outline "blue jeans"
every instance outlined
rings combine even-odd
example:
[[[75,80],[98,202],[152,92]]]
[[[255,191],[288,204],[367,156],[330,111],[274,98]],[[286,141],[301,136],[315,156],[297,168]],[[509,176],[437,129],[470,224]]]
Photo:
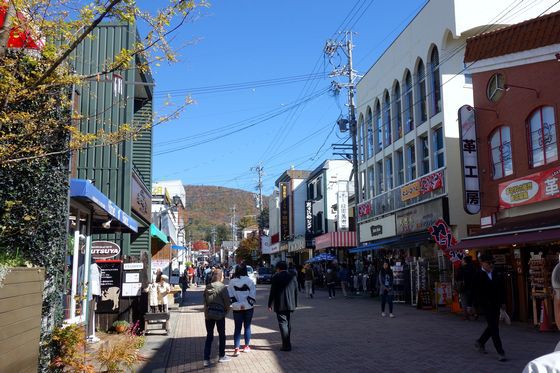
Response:
[[[240,348],[241,331],[242,325],[244,329],[244,338],[245,346],[249,346],[251,337],[251,323],[253,315],[254,310],[253,308],[241,311],[234,311],[233,316],[235,325],[234,332],[234,348]]]
[[[220,320],[210,320],[206,319],[205,322],[207,334],[206,339],[204,351],[204,360],[210,360],[211,347],[212,345],[214,334],[214,326],[216,326],[218,331],[219,337],[219,357],[225,356],[225,345],[226,341],[225,328],[225,318]]]
[[[392,313],[393,311],[393,296],[392,294],[388,294],[382,293],[381,298],[381,304],[382,312],[385,312],[385,304],[388,303],[389,305],[389,312]]]

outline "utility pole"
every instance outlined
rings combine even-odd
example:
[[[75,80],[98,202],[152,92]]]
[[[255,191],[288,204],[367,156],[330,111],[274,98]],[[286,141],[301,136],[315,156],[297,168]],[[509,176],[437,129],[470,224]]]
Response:
[[[261,227],[260,220],[263,210],[263,206],[262,189],[263,185],[262,180],[264,173],[264,167],[260,164],[252,168],[249,170],[256,172],[257,174],[258,180],[257,184],[256,189],[258,192],[256,204],[257,205],[257,209],[259,209],[259,221],[257,222],[259,227],[259,236]]]
[[[212,251],[212,255],[215,255],[216,249],[215,250],[216,234],[217,236],[216,227],[214,226],[212,226],[211,231],[211,237],[212,241],[211,244],[212,248],[211,253]],[[221,258],[220,259],[221,261]]]
[[[358,221],[357,223],[359,198],[361,193],[359,181],[357,142],[357,124],[355,114],[355,105],[354,101],[355,89],[355,79],[357,75],[353,69],[352,60],[352,53],[353,47],[351,31],[346,31],[345,36],[346,41],[342,42],[328,40],[323,51],[330,57],[334,55],[338,49],[342,49],[347,58],[347,65],[341,68],[336,68],[330,75],[331,77],[342,76],[348,77],[348,83],[343,83],[333,82],[333,86],[337,89],[346,88],[348,92],[348,119],[339,118],[337,122],[342,133],[349,130],[352,138],[352,157],[355,205],[354,210],[356,238],[357,246],[360,246],[360,234]]]

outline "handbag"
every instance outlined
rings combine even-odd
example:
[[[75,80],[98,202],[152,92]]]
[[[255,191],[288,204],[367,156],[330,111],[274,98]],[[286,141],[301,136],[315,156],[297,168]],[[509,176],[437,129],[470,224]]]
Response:
[[[208,305],[207,310],[207,318],[210,320],[220,320],[226,317],[226,312],[225,308],[222,304],[218,303],[212,303]]]
[[[510,317],[505,310],[501,309],[500,312],[499,320],[504,322],[507,325],[511,325],[511,319]]]

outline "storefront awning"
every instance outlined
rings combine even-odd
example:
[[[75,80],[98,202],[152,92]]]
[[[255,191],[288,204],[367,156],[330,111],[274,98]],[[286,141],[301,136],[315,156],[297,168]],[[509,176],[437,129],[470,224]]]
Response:
[[[330,232],[322,235],[315,238],[315,248],[318,250],[329,248],[338,248],[351,247],[356,246],[356,233],[352,231],[343,231],[339,232]]]
[[[119,225],[120,231],[138,233],[138,223],[123,211],[113,202],[93,185],[90,181],[81,179],[71,179],[70,184],[70,197],[88,204],[93,208],[95,214],[100,215],[106,215],[110,218],[115,222]]]
[[[460,243],[452,248],[456,249],[464,249],[481,248],[512,245],[515,244],[520,244],[542,242],[560,240],[560,226],[554,226],[552,227],[544,227],[527,230],[523,230],[476,236],[463,239]]]
[[[172,250],[178,250],[176,251],[182,250],[186,250],[188,249],[184,246],[176,245],[172,245]]]
[[[362,246],[358,247],[355,247],[349,250],[349,253],[359,253],[365,251],[369,251],[388,247],[388,244],[394,242],[399,241],[399,237],[392,237],[392,238],[380,240],[377,242]]]
[[[157,238],[165,244],[166,244],[169,242],[167,236],[153,224],[151,224],[150,227],[150,235],[151,237],[155,237]]]
[[[349,250],[349,253],[357,253],[365,251],[369,251],[373,250],[389,248],[398,248],[403,246],[414,245],[423,243],[431,238],[428,232],[418,232],[416,233],[403,236],[395,236],[384,239],[378,240],[369,244],[358,247],[353,248]]]

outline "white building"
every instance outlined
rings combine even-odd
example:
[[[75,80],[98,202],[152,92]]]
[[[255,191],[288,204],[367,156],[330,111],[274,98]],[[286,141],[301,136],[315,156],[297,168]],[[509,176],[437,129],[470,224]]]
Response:
[[[415,249],[408,253],[415,255],[434,255],[433,245],[427,242],[427,227],[440,217],[448,222],[457,238],[465,237],[470,226],[478,227],[479,215],[469,215],[464,211],[457,114],[458,108],[465,104],[473,104],[470,76],[464,74],[463,58],[466,38],[503,25],[534,17],[551,5],[540,3],[527,7],[525,3],[506,0],[430,0],[367,72],[357,85],[357,107],[360,185],[358,216],[361,243],[370,244],[368,249],[385,248]]]

